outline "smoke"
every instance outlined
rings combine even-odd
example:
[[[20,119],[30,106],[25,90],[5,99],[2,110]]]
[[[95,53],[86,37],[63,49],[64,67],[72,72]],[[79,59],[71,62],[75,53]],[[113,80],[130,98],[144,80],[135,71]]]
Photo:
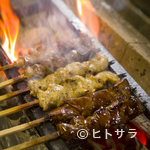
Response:
[[[16,13],[19,18],[21,23],[20,26],[19,36],[18,37],[16,49],[19,49],[24,56],[27,52],[27,48],[34,47],[39,44],[44,46],[51,47],[55,43],[60,40],[68,40],[72,38],[76,37],[76,34],[72,29],[69,23],[65,17],[54,7],[50,0],[31,0],[33,1],[28,0],[24,1],[25,0],[11,0],[12,7],[13,9]]]

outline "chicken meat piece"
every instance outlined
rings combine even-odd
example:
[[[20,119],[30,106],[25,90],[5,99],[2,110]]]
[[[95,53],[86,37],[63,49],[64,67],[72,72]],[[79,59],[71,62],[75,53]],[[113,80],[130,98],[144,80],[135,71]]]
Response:
[[[38,89],[45,90],[47,86],[51,83],[58,84],[62,85],[64,81],[65,78],[70,77],[77,75],[84,76],[88,73],[93,74],[95,74],[104,70],[108,67],[108,61],[107,57],[102,55],[99,53],[97,53],[95,57],[90,59],[89,61],[86,61],[82,63],[78,62],[74,62],[65,66],[64,68],[60,68],[55,71],[54,73],[47,76],[42,80],[35,79],[31,80],[30,79],[28,83],[30,90],[30,94],[36,97],[37,93],[36,95]],[[37,88],[38,86],[39,88]]]
[[[64,104],[64,100],[70,98],[76,98],[81,96],[86,95],[86,93],[90,91],[93,92],[96,90],[102,89],[103,88],[105,83],[108,81],[113,84],[119,81],[120,80],[118,76],[108,71],[104,71],[104,72],[99,73],[96,75],[95,76],[91,75],[84,78],[84,77],[77,75],[70,78],[65,78],[63,85],[53,84],[55,83],[50,83],[47,88],[48,89],[41,90],[43,89],[38,89],[37,92],[37,98],[39,99],[39,103],[40,107],[42,107],[44,111],[46,111],[52,107],[58,107]],[[101,79],[101,77],[103,78],[104,76],[104,79]]]

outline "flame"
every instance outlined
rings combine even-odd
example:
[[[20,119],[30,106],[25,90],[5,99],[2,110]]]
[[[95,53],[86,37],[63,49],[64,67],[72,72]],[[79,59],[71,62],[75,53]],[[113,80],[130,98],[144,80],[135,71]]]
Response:
[[[95,10],[90,1],[91,0],[76,0],[76,4],[79,17],[82,22],[92,33],[96,38],[98,38],[99,30],[99,20],[95,12]]]
[[[77,5],[78,11],[80,16],[82,16],[82,5],[80,0],[77,0]]]
[[[17,57],[15,55],[15,47],[18,35],[19,29],[19,20],[15,13],[13,11],[10,4],[9,0],[0,0],[0,11],[2,20],[0,20],[0,23],[1,29],[3,32],[3,39],[4,41],[2,46],[8,56],[11,60],[13,62],[17,60]]]

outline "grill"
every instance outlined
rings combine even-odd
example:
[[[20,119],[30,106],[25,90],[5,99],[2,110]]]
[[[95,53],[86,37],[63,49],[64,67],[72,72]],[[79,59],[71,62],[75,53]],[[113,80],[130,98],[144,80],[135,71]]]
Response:
[[[103,46],[90,32],[82,23],[65,4],[63,1],[59,0],[55,1],[56,0],[51,0],[50,5],[54,8],[59,12],[61,16],[65,17],[68,21],[70,29],[78,35],[78,31],[81,31],[87,34],[92,40],[93,44],[98,50],[102,54],[106,55],[109,60],[109,70],[115,72],[121,79],[126,78],[129,82],[134,93],[140,100],[144,106],[146,110],[145,115],[141,115],[132,120],[132,124],[136,125],[140,130],[147,135],[147,141],[150,136],[150,131],[149,127],[150,123],[149,118],[150,120],[150,98],[142,88],[138,84],[115,59]],[[13,115],[9,115],[8,118],[1,118],[1,122],[7,123],[7,128],[12,127],[8,119],[14,120],[19,118],[21,124],[30,121],[28,120],[33,120],[45,117],[45,120],[43,124],[32,129],[27,130],[31,136],[31,139],[36,137],[54,133],[56,130],[55,128],[48,120],[46,113],[43,112],[41,108],[37,107],[33,107],[22,112],[19,112]],[[103,149],[97,142],[90,141],[86,141],[75,140],[67,142],[59,138],[57,139],[46,143],[45,145],[43,144],[32,149],[44,149],[59,150],[63,149],[67,150],[72,149],[72,150],[89,149]],[[128,137],[130,136],[127,132],[129,131],[127,127],[132,125],[128,124],[125,126],[120,126],[126,133],[123,138],[123,142],[117,143],[121,150],[125,147],[129,147],[129,149],[147,149],[136,137],[132,138],[132,139]],[[19,98],[14,98],[10,101],[7,102],[7,108],[12,107],[19,104],[30,102],[36,100],[28,93],[30,92],[26,92],[18,95]],[[2,148],[6,148],[20,143],[24,140],[19,139],[19,134],[16,133],[11,135],[1,138],[1,142]],[[12,63],[1,47],[0,48],[0,62],[2,66]],[[16,68],[12,68],[5,71],[5,74],[9,80],[20,75]],[[21,90],[27,87],[27,81],[21,81],[12,85],[14,91]],[[107,146],[115,149],[115,144],[112,138],[108,138]],[[2,90],[5,92],[7,91]],[[2,125],[1,128],[2,131]]]

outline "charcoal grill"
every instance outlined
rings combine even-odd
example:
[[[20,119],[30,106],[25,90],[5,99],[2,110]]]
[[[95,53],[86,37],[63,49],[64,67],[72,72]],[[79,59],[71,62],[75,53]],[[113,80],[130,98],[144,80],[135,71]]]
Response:
[[[67,18],[69,26],[77,35],[79,30],[85,33],[89,36],[91,37],[93,44],[98,50],[100,53],[106,55],[109,60],[109,70],[115,72],[121,79],[126,78],[127,78],[132,88],[134,93],[140,100],[146,109],[145,113],[146,117],[141,115],[133,120],[134,123],[139,125],[137,126],[142,129],[147,135],[149,138],[150,130],[147,126],[150,126],[150,98],[146,93],[138,84],[115,59],[103,46],[90,32],[82,23],[65,4],[62,0],[51,0],[51,5],[57,9],[60,14]],[[92,150],[92,147],[84,141],[74,141],[68,142],[64,141],[60,138],[50,142],[46,142],[46,146],[44,145],[37,147],[39,149],[46,149],[59,150],[63,149],[67,150],[72,149],[84,149],[91,148]],[[51,134],[56,131],[55,127],[47,120],[47,122],[35,128],[37,136],[42,136],[47,134]],[[38,107],[33,107],[33,108],[26,110],[26,113],[31,121],[39,118],[46,117],[46,114]],[[15,103],[24,103],[29,102],[34,100],[34,98],[28,93],[30,92],[26,92],[20,95],[19,96],[19,100],[13,99],[14,104]],[[133,138],[132,140],[127,138],[128,134],[126,136],[126,145],[135,144],[136,146],[135,150],[136,149],[147,149],[137,138]],[[0,48],[0,62],[2,66],[10,64],[11,62],[10,60],[1,47]],[[19,76],[19,71],[15,68],[11,68],[13,69],[6,70],[5,73],[8,79],[15,78],[13,77]],[[27,82],[25,81],[21,81],[13,85],[13,89],[15,90],[19,90],[27,87]],[[0,141],[4,140],[8,140],[11,138],[17,139],[17,135],[11,136],[6,137],[8,138],[4,138]],[[128,130],[125,125],[121,127],[125,130],[128,131]],[[124,142],[119,144],[123,147],[124,146],[125,146]],[[7,146],[13,146],[13,144],[8,144]],[[19,144],[15,140],[14,144]],[[8,147],[4,147],[2,148],[6,148]]]

